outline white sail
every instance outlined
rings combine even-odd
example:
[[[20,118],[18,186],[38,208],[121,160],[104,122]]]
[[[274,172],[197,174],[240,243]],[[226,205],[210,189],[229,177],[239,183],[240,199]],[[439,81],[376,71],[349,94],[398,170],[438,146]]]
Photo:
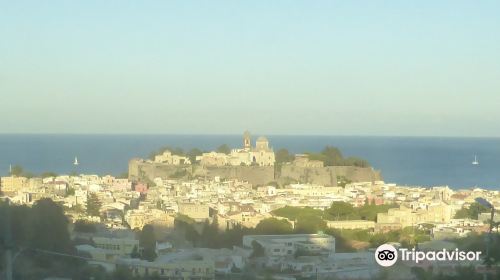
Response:
[[[79,165],[78,160],[76,156],[74,160],[74,165],[78,165],[78,163]]]
[[[478,162],[477,157],[475,154],[474,159],[475,160],[471,163],[474,165],[479,165],[479,160]]]

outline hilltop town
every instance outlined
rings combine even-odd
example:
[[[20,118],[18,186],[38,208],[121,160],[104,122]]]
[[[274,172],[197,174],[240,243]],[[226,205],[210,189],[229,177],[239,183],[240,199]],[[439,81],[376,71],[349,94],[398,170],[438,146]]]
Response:
[[[371,279],[380,271],[374,262],[372,248],[389,241],[408,247],[417,246],[432,249],[441,246],[458,246],[452,241],[489,230],[489,212],[473,202],[476,197],[483,197],[495,205],[500,205],[500,192],[480,189],[453,190],[445,186],[437,186],[428,188],[400,186],[382,181],[379,174],[370,167],[348,166],[325,166],[325,162],[305,154],[295,155],[286,162],[279,159],[266,138],[260,136],[252,147],[250,133],[243,135],[243,147],[224,152],[204,152],[190,157],[165,150],[150,159],[134,159],[130,161],[128,178],[118,178],[113,176],[48,174],[30,178],[17,174],[1,177],[0,188],[3,198],[9,200],[11,204],[32,206],[49,199],[62,207],[69,221],[69,229],[77,252],[111,272],[123,266],[136,276],[156,275],[162,279],[244,279],[272,272],[279,279],[328,279],[334,277],[345,279]]]
[[[295,182],[314,184],[326,186],[337,186],[339,182],[346,181],[372,182],[382,180],[380,172],[370,167],[366,161],[356,158],[343,158],[339,150],[332,147],[326,147],[323,153],[313,153],[290,155],[286,149],[281,149],[275,153],[267,138],[261,136],[255,142],[255,146],[252,146],[250,133],[246,131],[243,135],[242,148],[231,149],[223,144],[218,151],[204,152],[199,150],[186,153],[165,149],[156,154],[152,155],[150,159],[131,159],[129,163],[128,178],[134,181],[154,180],[155,178],[178,177],[204,177],[213,178],[217,177],[235,179],[248,182],[255,186],[262,186],[268,184],[286,185]]]

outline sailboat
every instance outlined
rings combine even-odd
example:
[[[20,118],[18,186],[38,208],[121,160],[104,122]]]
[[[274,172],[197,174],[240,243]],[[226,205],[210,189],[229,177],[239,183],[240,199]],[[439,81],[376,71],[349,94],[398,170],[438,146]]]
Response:
[[[73,165],[74,164],[76,166],[79,164],[78,161],[77,157],[75,157]]]
[[[478,162],[477,157],[475,154],[474,158],[474,162],[473,160],[472,165],[479,165],[479,160]]]

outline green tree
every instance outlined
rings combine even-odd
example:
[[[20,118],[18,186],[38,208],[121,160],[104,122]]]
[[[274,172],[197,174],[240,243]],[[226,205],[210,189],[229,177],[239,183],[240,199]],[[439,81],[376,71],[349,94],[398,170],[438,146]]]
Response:
[[[289,219],[290,220],[296,220],[301,216],[316,216],[320,217],[323,216],[323,211],[309,207],[302,207],[286,206],[272,211],[272,214]]]
[[[284,219],[271,218],[267,218],[260,221],[257,225],[255,229],[255,231],[259,234],[289,234],[293,232],[293,229],[291,223]]]
[[[96,226],[94,223],[84,220],[77,220],[74,224],[74,231],[78,232],[87,233],[95,233],[97,230]]]
[[[399,242],[401,239],[401,230],[396,230],[394,231],[390,231],[386,233],[382,233],[374,234],[370,239],[370,246],[375,247],[377,247],[383,244],[390,242]]]
[[[137,246],[134,246],[132,251],[130,255],[131,258],[139,258],[141,257],[138,250]]]
[[[113,271],[112,276],[112,280],[130,280],[134,279],[132,272],[132,271],[130,268],[121,266],[117,266],[117,268]]]
[[[67,191],[66,192],[66,196],[76,195],[75,194],[75,189],[72,187],[68,187]]]
[[[31,230],[32,232],[31,224],[31,220],[32,208],[28,207],[24,205],[19,206],[17,205],[9,205],[1,200],[0,201],[0,224],[2,229],[0,229],[0,251],[3,244],[3,235],[6,233],[3,229],[7,221],[7,213],[9,213],[10,217],[11,236],[13,243],[24,247],[29,246],[30,238],[32,237]],[[2,256],[1,251],[0,256]]]
[[[354,157],[344,158],[341,152],[338,148],[331,146],[327,146],[319,153],[307,153],[309,159],[314,160],[318,160],[323,162],[325,166],[351,166],[364,167],[368,167],[371,165],[365,160],[360,158]]]
[[[242,246],[242,240],[244,235],[254,234],[254,229],[250,229],[245,227],[243,227],[240,225],[235,225],[234,227],[230,229],[226,229],[219,237],[220,241],[218,243],[221,249],[222,248],[232,248],[235,246]]]
[[[275,153],[275,157],[276,163],[280,163],[291,162],[295,159],[295,157],[292,153],[291,155],[288,150],[283,148],[281,149],[280,149]]]
[[[401,230],[400,240],[399,241],[403,246],[404,247],[408,248],[412,248],[416,247],[418,243],[420,243],[431,240],[430,239],[430,234],[424,230],[419,229],[415,227],[406,227],[405,228]]]
[[[100,216],[100,209],[102,204],[101,203],[99,200],[99,199],[95,193],[89,192],[87,196],[87,204],[86,202],[87,215],[92,216]]]
[[[320,231],[324,231],[327,227],[326,228],[326,223],[321,217],[315,216],[300,216],[297,220],[295,227],[295,232],[298,233],[309,233],[307,234],[317,233]]]
[[[201,156],[203,152],[199,149],[198,148],[194,148],[190,150],[189,151],[187,154],[188,159],[189,158],[191,163],[194,164],[196,162],[196,158],[197,156]]]
[[[349,203],[343,202],[333,202],[330,208],[326,210],[326,213],[329,217],[329,219],[334,220],[344,220],[355,219],[359,219],[359,216],[356,209]]]
[[[155,260],[157,256],[155,250],[156,252],[156,239],[153,226],[151,225],[145,225],[142,230],[140,234],[139,241],[140,246],[143,248],[142,258],[149,261],[153,261]]]
[[[338,148],[330,146],[326,146],[322,151],[321,154],[325,156],[325,160],[324,162],[325,166],[331,166],[342,165],[343,161],[343,157],[342,154]]]
[[[72,249],[70,238],[68,231],[68,221],[61,206],[55,203],[50,199],[42,199],[35,202],[31,212],[31,229],[30,233],[31,237],[31,246],[35,248],[52,251],[61,252],[68,252]]]
[[[231,148],[226,144],[222,144],[224,145],[220,145],[216,150],[216,152],[220,153],[229,154],[230,154],[231,150]]]
[[[10,172],[12,176],[22,176],[24,174],[24,170],[22,166],[19,165],[15,165],[11,167],[11,172]]]
[[[455,217],[457,219],[463,219],[467,218],[472,219],[478,219],[478,215],[481,213],[491,211],[488,208],[476,202],[474,202],[468,207],[470,208],[465,208],[465,207],[461,209],[456,212]]]
[[[200,245],[201,247],[214,248],[218,248],[219,246],[219,242],[221,241],[219,238],[218,226],[218,222],[216,218],[215,218],[211,224],[207,220],[203,225],[202,232],[200,236]]]
[[[53,177],[57,177],[58,175],[54,172],[44,172],[40,174],[40,177],[44,178]]]
[[[158,155],[162,154],[167,150],[171,152],[171,154],[176,155],[183,156],[185,155],[183,149],[178,147],[174,148],[169,146],[164,146],[162,147],[156,151],[150,153],[149,158],[149,159],[154,160],[155,156]]]
[[[431,280],[434,278],[433,273],[434,275],[433,271],[432,266],[427,270],[423,269],[425,268],[419,267],[412,267],[411,270],[412,274],[415,276],[416,280]]]
[[[263,246],[261,244],[254,240],[251,244],[252,246],[252,252],[250,256],[250,258],[252,258],[261,257],[265,255],[265,250]]]
[[[399,206],[396,204],[388,204],[378,205],[370,204],[366,204],[360,207],[356,208],[355,208],[357,215],[360,219],[365,220],[376,221],[377,215],[379,213],[386,213],[389,209],[393,208],[397,208]]]
[[[369,162],[363,159],[355,157],[349,157],[345,159],[344,158],[343,165],[349,166],[364,167],[370,167],[370,166]]]

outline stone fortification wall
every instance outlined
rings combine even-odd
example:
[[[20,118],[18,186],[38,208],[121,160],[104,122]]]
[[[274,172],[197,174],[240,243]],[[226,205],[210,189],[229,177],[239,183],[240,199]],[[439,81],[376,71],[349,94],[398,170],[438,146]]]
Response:
[[[177,173],[182,170],[186,170],[186,174],[194,176],[200,176],[212,178],[218,176],[222,178],[235,178],[243,181],[247,181],[254,185],[263,185],[268,183],[274,181],[274,166],[223,166],[217,167],[193,165],[172,165],[160,163],[147,162],[137,159],[133,159],[129,161],[129,180],[136,180],[142,177],[148,178],[151,180],[158,177],[167,178]]]
[[[374,170],[370,167],[366,168],[350,166],[338,166],[316,167],[299,167],[292,164],[282,166],[280,171],[279,182],[283,183],[291,180],[303,183],[308,183],[329,186],[337,186],[337,176],[341,176],[353,182],[374,182],[382,179],[379,171]]]
[[[282,166],[279,172],[275,173],[275,168],[272,166],[235,166],[205,167],[197,165],[171,165],[159,163],[146,162],[138,159],[132,159],[129,163],[129,179],[134,180],[144,177],[151,179],[158,177],[167,178],[185,169],[187,175],[213,177],[218,176],[222,178],[232,178],[249,182],[254,185],[264,185],[270,182],[276,181],[281,184],[289,182],[291,180],[303,183],[308,183],[329,186],[337,186],[337,176],[341,176],[353,182],[372,182],[382,180],[380,172],[370,168],[365,168],[348,166],[308,167],[301,167],[290,164]]]
[[[218,176],[222,178],[235,178],[243,181],[247,181],[254,185],[264,185],[270,182],[275,181],[274,166],[230,166],[210,167],[198,167],[193,175],[198,175],[202,176],[213,177]]]
[[[142,177],[150,178],[148,179],[152,180],[158,177],[163,178],[167,178],[180,171],[185,170],[187,174],[192,174],[192,165],[173,165],[161,163],[147,162],[141,160],[135,159],[129,160],[129,180],[136,180]]]

